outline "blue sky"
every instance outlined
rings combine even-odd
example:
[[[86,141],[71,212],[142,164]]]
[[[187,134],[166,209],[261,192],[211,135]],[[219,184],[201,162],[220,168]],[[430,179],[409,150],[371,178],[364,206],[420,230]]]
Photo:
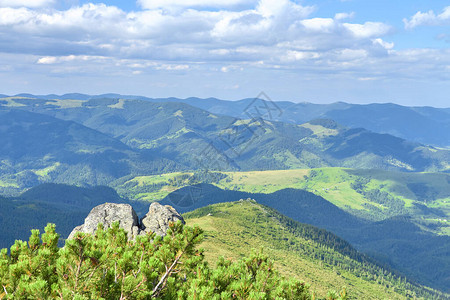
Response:
[[[391,102],[405,105],[450,107],[450,3],[446,1],[396,1],[330,0],[308,1],[272,0],[140,0],[136,1],[18,0],[0,0],[0,94],[15,94],[25,92],[39,94],[79,92],[88,94],[113,93],[143,95],[151,97],[214,97],[231,100],[257,96],[262,90],[274,100],[305,101],[319,103],[342,101],[354,103]]]

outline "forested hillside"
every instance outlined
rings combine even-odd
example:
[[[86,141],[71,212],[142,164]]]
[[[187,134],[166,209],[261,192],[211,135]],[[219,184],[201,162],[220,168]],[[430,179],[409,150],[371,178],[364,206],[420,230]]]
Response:
[[[9,252],[4,248],[0,254],[0,281],[3,287],[0,298],[9,299],[36,297],[47,299],[58,299],[62,297],[75,297],[80,299],[123,298],[190,299],[194,296],[200,299],[229,299],[235,297],[242,299],[311,299],[324,298],[334,300],[377,298],[403,299],[412,297],[422,299],[445,299],[446,295],[414,283],[388,267],[380,265],[371,258],[358,252],[347,242],[327,231],[308,225],[298,223],[252,200],[241,200],[237,202],[204,207],[186,215],[189,224],[195,227],[185,226],[180,222],[170,224],[164,238],[152,233],[136,237],[136,240],[127,240],[127,234],[116,221],[109,229],[99,225],[96,234],[77,233],[73,239],[66,241],[64,248],[57,248],[59,235],[55,231],[55,226],[50,224],[45,228],[45,232],[41,237],[38,230],[33,230],[28,242],[16,241]],[[251,248],[264,248],[265,253]],[[205,233],[199,228],[197,224],[205,228]],[[289,280],[282,278],[276,269]]]
[[[361,251],[368,253],[390,266],[403,272],[419,282],[448,292],[450,273],[450,259],[447,251],[450,247],[450,236],[436,235],[422,229],[409,217],[404,216],[389,218],[383,221],[375,222],[361,219],[339,208],[322,198],[306,191],[291,189],[280,190],[271,194],[261,194],[221,190],[211,185],[202,184],[196,186],[183,188],[167,196],[161,203],[173,205],[178,211],[191,211],[211,204],[238,200],[244,198],[251,198],[262,204],[266,205],[299,222],[310,224],[328,230],[345,239]]]
[[[247,108],[256,102],[260,106],[266,105],[278,112],[271,115],[272,119],[283,122],[301,124],[319,118],[332,119],[345,126],[352,128],[365,128],[374,132],[390,134],[404,139],[426,144],[444,147],[450,147],[450,108],[418,107],[408,107],[390,103],[361,105],[339,102],[329,104],[295,103],[288,101],[272,101],[266,95],[262,94],[259,99],[251,98],[238,101],[226,101],[213,98],[203,99],[193,97],[185,99],[170,98],[166,99],[155,99],[143,98],[149,101],[164,101],[183,102],[216,114],[228,115],[240,118],[245,118]],[[114,97],[135,98],[141,98],[117,95]]]
[[[84,100],[104,98],[117,99],[127,99],[134,100],[139,99],[151,102],[179,102],[188,104],[219,115],[226,115],[244,119],[248,118],[247,110],[251,107],[256,105],[269,107],[274,113],[270,116],[272,120],[290,123],[301,124],[320,118],[332,119],[345,126],[352,128],[364,128],[379,133],[386,133],[409,140],[425,144],[446,147],[450,146],[450,108],[420,107],[409,107],[390,103],[361,105],[342,102],[337,102],[329,104],[317,104],[305,102],[301,103],[295,103],[288,101],[273,101],[264,94],[259,95],[259,98],[249,98],[236,101],[229,101],[213,98],[204,99],[193,97],[184,99],[176,98],[150,98],[146,97],[115,94],[91,95],[78,94],[54,95],[39,95],[21,94],[16,97],[23,97],[43,99]]]
[[[271,208],[259,204],[251,200],[242,200],[237,202],[217,204],[201,208],[185,215],[188,225],[198,225],[205,229],[205,241],[200,245],[206,249],[205,254],[207,260],[213,263],[222,255],[231,259],[236,259],[248,252],[252,248],[264,248],[265,253],[274,259],[276,265],[284,275],[304,280],[311,283],[311,289],[317,292],[317,296],[324,297],[328,289],[337,290],[342,286],[346,286],[350,298],[359,299],[399,299],[411,297],[430,298],[439,296],[391,272],[368,257],[355,250],[350,244],[327,231],[308,225],[298,223],[280,214]]]
[[[345,167],[411,171],[447,171],[450,164],[450,151],[426,146],[389,135],[376,133],[361,129],[346,128],[331,120],[315,120],[299,125],[283,123],[271,120],[263,120],[261,116],[250,115],[250,119],[237,119],[233,117],[216,115],[183,103],[116,99],[66,100],[56,100],[25,98],[4,98],[0,105],[2,116],[2,134],[0,140],[1,167],[0,188],[4,193],[16,193],[39,183],[50,182],[84,185],[108,184],[113,181],[131,175],[145,175],[184,170],[216,170],[220,171],[253,170],[266,170],[327,167]]]
[[[251,198],[297,221],[326,229],[349,242],[351,246],[380,262],[388,269],[397,270],[415,282],[449,293],[450,203],[450,152],[448,148],[420,144],[423,135],[419,134],[415,142],[401,138],[417,128],[409,125],[396,133],[402,122],[418,115],[417,127],[435,117],[436,123],[429,123],[430,140],[446,135],[434,128],[440,124],[445,129],[447,109],[408,108],[389,105],[359,106],[338,103],[328,106],[299,104],[287,109],[292,103],[284,102],[276,103],[251,99],[236,102],[226,110],[222,110],[223,101],[215,99],[149,99],[111,95],[99,97],[72,94],[61,97],[24,95],[0,98],[0,204],[1,246],[7,246],[17,238],[26,239],[31,228],[42,229],[49,222],[56,223],[63,240],[94,206],[104,202],[132,202],[139,214],[144,214],[149,202],[160,200],[182,212],[188,212],[211,204]],[[387,128],[376,120],[366,122],[373,131],[358,127],[371,112],[380,117],[384,110],[392,111],[385,118]],[[275,104],[264,114],[259,110]],[[404,291],[406,285],[396,284]],[[355,123],[348,124],[353,115]]]
[[[305,190],[320,196],[349,213],[371,221],[381,221],[391,217],[409,215],[414,222],[427,230],[436,234],[450,235],[450,175],[445,173],[394,172],[382,170],[333,168],[319,168],[317,169],[307,169],[231,172],[179,172],[129,178],[115,182],[115,187],[122,196],[135,200],[152,201],[162,199],[171,193],[183,187],[190,186],[200,183],[209,183],[226,190],[268,194],[287,188],[300,189]],[[193,191],[193,197],[202,191]]]
[[[58,184],[44,184],[31,189],[17,197],[0,197],[0,237],[0,248],[8,247],[13,244],[16,239],[26,240],[32,229],[38,229],[42,231],[48,223],[52,223],[56,224],[62,241],[67,237],[74,227],[82,223],[84,219],[92,208],[105,202],[120,203],[129,203],[129,201],[121,198],[113,189],[104,186],[100,186],[89,188],[83,188]],[[133,201],[133,205],[138,214],[143,215],[148,211],[148,203],[142,203],[138,201]]]

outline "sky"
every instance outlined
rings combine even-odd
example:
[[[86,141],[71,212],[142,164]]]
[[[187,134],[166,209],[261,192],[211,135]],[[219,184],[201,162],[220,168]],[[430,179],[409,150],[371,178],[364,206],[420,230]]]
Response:
[[[91,94],[114,93],[152,97],[213,97],[230,100],[254,97],[263,92],[272,99],[299,102],[328,103],[340,101],[355,103],[389,102],[412,106],[450,107],[450,2],[438,0],[429,1],[409,0],[317,0],[144,0],[110,1],[46,0],[0,0],[0,94],[13,95],[20,93],[47,94],[82,93]]]

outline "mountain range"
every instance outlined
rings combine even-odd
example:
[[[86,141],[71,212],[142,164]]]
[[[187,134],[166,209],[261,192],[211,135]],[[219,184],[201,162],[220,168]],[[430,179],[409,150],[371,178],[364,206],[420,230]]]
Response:
[[[259,107],[258,115],[263,116],[271,120],[297,124],[305,123],[315,119],[332,119],[346,127],[355,128],[364,128],[373,132],[390,134],[408,140],[424,144],[445,147],[450,146],[450,107],[444,108],[437,108],[428,106],[414,107],[403,106],[391,103],[363,104],[353,104],[342,102],[327,104],[318,104],[305,102],[297,103],[286,101],[273,101],[264,92],[254,98],[248,98],[236,101],[230,101],[213,98],[204,99],[193,97],[184,99],[176,98],[150,98],[146,97],[115,94],[90,95],[73,93],[62,95],[42,95],[20,94],[15,97],[23,97],[43,99],[74,99],[85,100],[102,98],[117,99],[139,99],[154,102],[171,102],[184,103],[197,107],[215,114],[232,116],[241,119],[247,119],[251,116],[255,116],[255,108]]]
[[[1,247],[9,246],[15,238],[25,238],[32,227],[42,228],[48,222],[57,223],[64,238],[75,225],[79,224],[93,206],[106,202],[132,202],[139,214],[150,201],[160,200],[206,225],[207,211],[220,212],[208,205],[250,198],[255,200],[259,211],[270,211],[271,218],[286,228],[299,228],[295,221],[322,228],[331,234],[323,233],[324,238],[348,245],[388,269],[408,277],[409,283],[417,282],[448,293],[450,264],[448,251],[450,247],[448,217],[450,199],[448,192],[450,165],[449,132],[450,110],[445,108],[405,107],[392,104],[355,105],[341,102],[327,105],[304,103],[274,102],[262,93],[259,98],[228,101],[213,99],[159,99],[111,94],[93,96],[78,94],[36,96],[28,94],[0,97],[0,196],[0,222],[3,228],[12,228],[0,232]],[[278,212],[294,221],[280,221]],[[407,286],[396,281],[387,285]],[[219,210],[231,213],[226,207],[222,206]],[[388,279],[377,273],[376,278]]]
[[[5,193],[17,193],[38,183],[51,182],[86,185],[103,185],[130,175],[144,175],[183,170],[267,170],[327,167],[344,167],[410,171],[448,171],[450,164],[450,150],[412,142],[387,134],[378,133],[359,128],[348,128],[328,119],[315,119],[301,125],[264,119],[260,116],[244,119],[214,114],[188,104],[168,101],[164,102],[104,98],[84,99],[50,99],[9,97],[0,99],[1,128],[0,145],[1,164],[0,189]]]

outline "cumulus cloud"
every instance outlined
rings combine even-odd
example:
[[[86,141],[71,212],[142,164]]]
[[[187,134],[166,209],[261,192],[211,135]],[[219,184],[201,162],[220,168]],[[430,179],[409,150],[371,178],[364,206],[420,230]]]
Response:
[[[257,61],[276,60],[275,53],[284,53],[306,49],[327,51],[337,47],[355,46],[370,47],[371,43],[357,42],[364,39],[379,38],[387,32],[388,26],[381,23],[369,23],[361,24],[341,23],[343,16],[335,18],[308,18],[316,8],[309,6],[304,6],[288,0],[261,0],[253,3],[253,7],[248,9],[211,11],[199,9],[184,9],[174,12],[152,9],[127,13],[116,7],[103,4],[87,4],[60,11],[55,10],[42,12],[28,8],[0,8],[0,29],[7,38],[0,45],[4,52],[17,52],[32,53],[44,56],[90,55],[157,60],[191,61],[226,60]],[[205,3],[200,0],[182,2],[193,6]],[[237,0],[231,3],[240,4],[253,2],[245,0]],[[226,2],[217,0],[209,3],[220,5]],[[149,9],[148,3],[158,4],[156,0],[146,2]],[[176,0],[168,3],[178,4]]]
[[[311,19],[307,19],[300,22],[307,30],[312,31],[320,32],[324,33],[328,33],[332,32],[335,27],[336,23],[334,19],[328,18],[313,18]]]
[[[427,12],[423,12],[419,11],[409,19],[403,19],[404,24],[406,29],[412,29],[419,26],[434,26],[448,24],[450,23],[450,6],[446,6],[441,13],[436,15],[433,10]]]
[[[212,7],[219,8],[230,7],[239,5],[243,5],[254,4],[257,0],[138,0],[137,2],[142,8],[147,9],[154,9],[172,7]]]
[[[349,19],[354,17],[354,12],[350,12],[352,13],[336,13],[334,18],[337,20]]]
[[[362,38],[372,38],[382,36],[388,33],[390,29],[390,26],[380,22],[366,22],[363,24],[353,24],[347,23],[343,24],[345,28],[347,28],[355,37]]]
[[[378,66],[389,59],[404,55],[395,51],[393,43],[389,41],[390,26],[380,22],[352,22],[353,13],[342,13],[320,18],[312,17],[317,7],[301,5],[297,1],[283,0],[235,0],[229,1],[215,0],[211,1],[197,0],[167,0],[163,3],[179,7],[175,10],[160,9],[162,1],[157,0],[140,0],[140,4],[146,9],[130,12],[126,12],[114,6],[103,4],[86,4],[63,10],[42,10],[29,7],[0,7],[0,31],[2,35],[0,42],[0,53],[31,55],[35,65],[41,68],[55,68],[59,73],[77,71],[101,72],[107,69],[111,74],[114,68],[137,75],[155,71],[177,73],[198,70],[225,73],[243,73],[249,68],[318,70],[332,73],[344,70],[363,73],[360,78],[373,77],[371,72],[379,73]],[[209,9],[214,5],[220,9]]]
[[[49,6],[54,4],[56,0],[0,0],[0,7],[28,7],[33,8]]]
[[[159,70],[167,70],[171,71],[174,70],[176,71],[187,70],[189,69],[189,65],[173,65],[163,64],[158,66],[154,69]]]
[[[394,43],[392,42],[387,42],[381,39],[381,38],[377,38],[373,40],[373,42],[375,45],[379,45],[385,49],[390,50],[394,48]]]

